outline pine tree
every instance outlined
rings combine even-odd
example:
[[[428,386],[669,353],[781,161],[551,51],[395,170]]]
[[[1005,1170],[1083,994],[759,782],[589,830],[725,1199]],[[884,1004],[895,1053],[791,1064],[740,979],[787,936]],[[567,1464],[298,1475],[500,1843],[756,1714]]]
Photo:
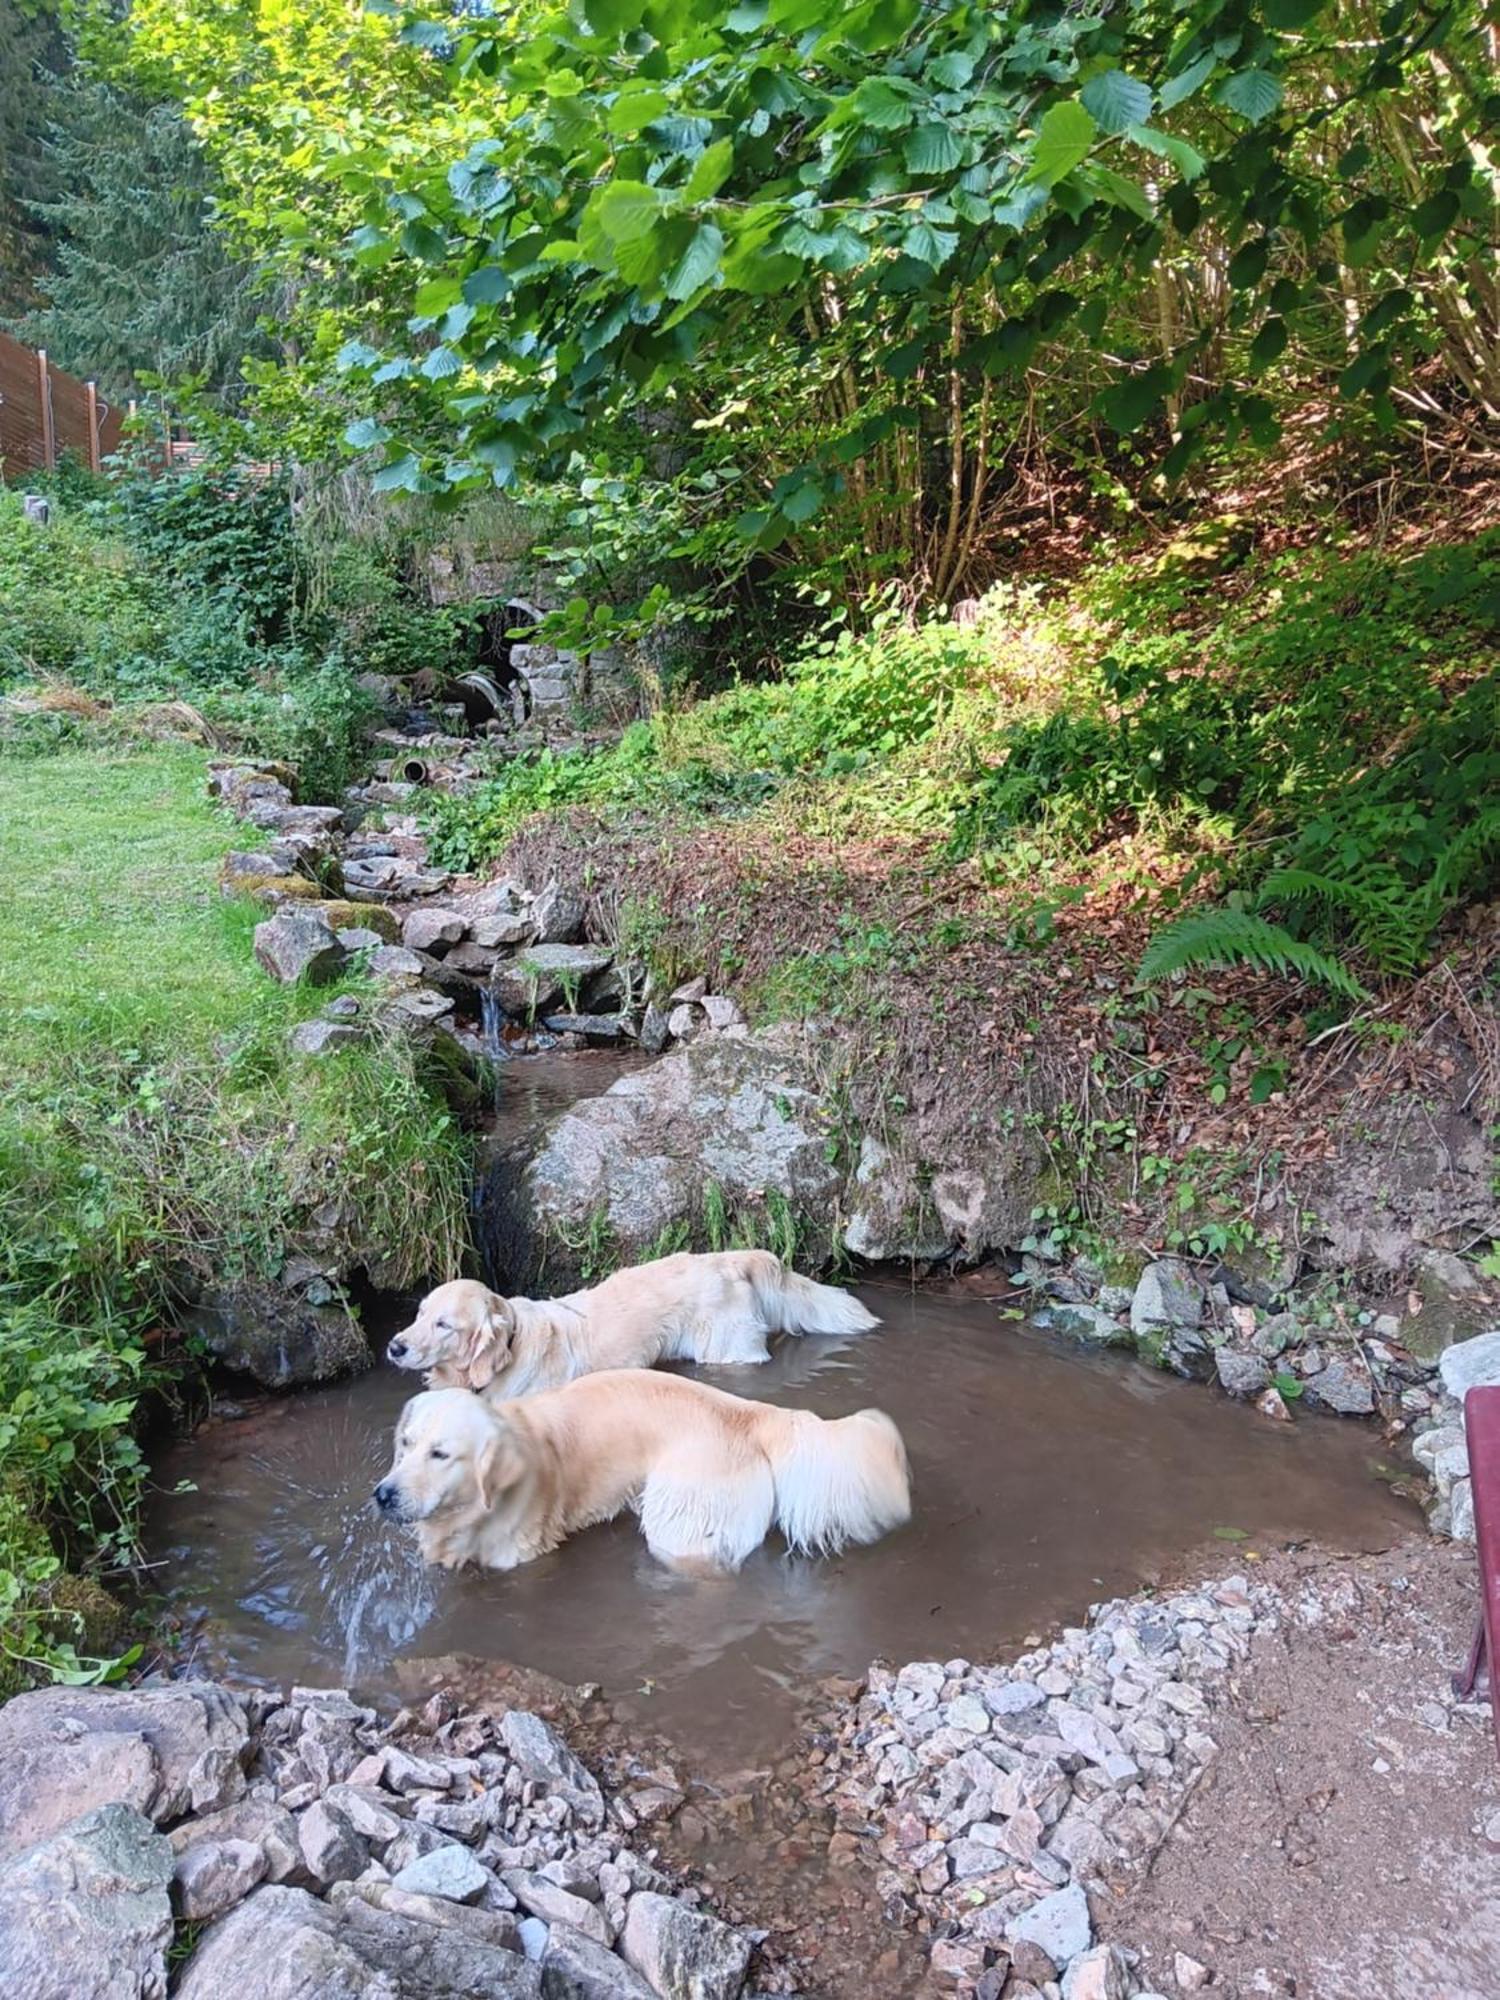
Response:
[[[76,77],[55,93],[44,147],[49,191],[28,205],[50,240],[49,267],[37,281],[40,302],[14,329],[24,340],[45,348],[62,367],[97,379],[108,394],[120,397],[139,391],[148,376],[176,383],[191,379],[213,394],[233,390],[244,354],[266,347],[258,332],[253,268],[233,258],[213,220],[213,179],[197,141],[174,107],[148,105],[103,83]]]
[[[44,143],[53,100],[68,62],[67,47],[54,12],[38,0],[0,0],[0,316],[19,313],[37,302],[37,277],[47,259],[48,241],[46,225],[30,205],[50,193]]]

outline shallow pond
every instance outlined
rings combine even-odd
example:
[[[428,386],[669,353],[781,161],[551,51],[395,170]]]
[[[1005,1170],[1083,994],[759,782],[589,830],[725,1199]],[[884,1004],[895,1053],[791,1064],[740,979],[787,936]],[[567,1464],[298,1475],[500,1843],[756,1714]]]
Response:
[[[884,1325],[855,1341],[787,1340],[763,1369],[704,1372],[723,1387],[837,1416],[874,1403],[897,1418],[912,1460],[916,1518],[904,1532],[833,1561],[793,1560],[771,1543],[734,1579],[692,1582],[655,1566],[629,1518],[588,1531],[543,1561],[507,1575],[424,1572],[403,1532],[377,1519],[368,1494],[388,1461],[390,1429],[413,1380],[383,1366],[349,1383],[261,1404],[237,1420],[215,1421],[167,1454],[157,1470],[165,1490],[150,1511],[148,1535],[162,1585],[182,1608],[204,1610],[203,1644],[213,1663],[271,1681],[334,1679],[381,1691],[400,1661],[455,1652],[526,1665],[569,1682],[597,1681],[615,1706],[721,1770],[756,1760],[783,1739],[809,1684],[828,1673],[860,1673],[873,1657],[979,1657],[1082,1613],[1088,1603],[1217,1559],[1226,1569],[1291,1540],[1359,1550],[1386,1546],[1419,1520],[1377,1477],[1378,1437],[1371,1427],[1312,1417],[1277,1426],[1209,1391],[1004,1320],[983,1300],[890,1285],[859,1288]]]

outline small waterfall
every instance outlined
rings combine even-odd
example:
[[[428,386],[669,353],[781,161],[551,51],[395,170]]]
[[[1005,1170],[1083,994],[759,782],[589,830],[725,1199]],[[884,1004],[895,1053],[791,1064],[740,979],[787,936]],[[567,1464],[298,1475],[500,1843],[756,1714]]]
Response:
[[[483,986],[479,994],[482,1044],[486,1056],[497,1061],[503,1058],[505,1052],[501,1037],[503,1014],[497,994],[492,986]]]

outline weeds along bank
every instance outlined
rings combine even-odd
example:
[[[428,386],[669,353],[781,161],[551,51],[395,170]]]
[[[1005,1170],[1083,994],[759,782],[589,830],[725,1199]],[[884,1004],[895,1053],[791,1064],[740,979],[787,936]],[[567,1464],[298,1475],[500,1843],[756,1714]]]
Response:
[[[328,624],[318,653],[292,620],[274,493],[260,490],[227,503],[188,486],[111,503],[92,487],[62,499],[45,531],[20,523],[16,496],[0,494],[0,694],[0,898],[0,1689],[46,1672],[93,1674],[130,1643],[114,1605],[86,1577],[108,1582],[128,1565],[144,1467],[138,1436],[144,1400],[171,1392],[193,1355],[166,1331],[205,1288],[274,1276],[320,1206],[352,1214],[398,1285],[453,1265],[465,1239],[467,1150],[419,1051],[398,1037],[346,1054],[333,1071],[292,1059],[287,1034],[331,996],[274,984],[254,963],[250,934],[264,910],[220,895],[215,872],[239,831],[207,798],[204,752],[164,732],[208,729],[297,757],[314,796],[328,796],[364,758],[369,706]]]
[[[835,1026],[854,1130],[917,1129],[911,1202],[954,1163],[1018,1147],[1026,1155],[1033,1250],[1136,1242],[1208,1255],[1309,1242],[1327,1262],[1397,1276],[1419,1247],[1485,1252],[1495,1232],[1494,1124],[1500,1113],[1495,888],[1500,861],[1500,539],[1490,526],[1440,542],[1428,521],[1375,542],[1329,532],[1298,547],[1260,546],[1252,523],[1231,519],[1156,551],[1097,561],[1067,585],[1002,588],[955,618],[911,626],[893,614],[861,637],[836,634],[769,679],[639,724],[611,751],[515,762],[494,782],[432,804],[434,851],[447,865],[502,868],[529,882],[559,871],[593,894],[593,925],[649,962],[666,985],[702,972],[756,1021],[821,1017]]]

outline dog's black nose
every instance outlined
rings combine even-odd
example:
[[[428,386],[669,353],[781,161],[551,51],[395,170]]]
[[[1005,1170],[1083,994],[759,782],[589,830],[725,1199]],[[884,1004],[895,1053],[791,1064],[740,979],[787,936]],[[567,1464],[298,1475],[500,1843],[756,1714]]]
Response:
[[[401,1338],[394,1338],[388,1345],[388,1358],[394,1362],[401,1362],[405,1357],[407,1352],[406,1343]]]
[[[388,1512],[394,1507],[397,1497],[397,1489],[393,1482],[386,1480],[376,1486],[373,1497],[378,1508],[382,1511]]]

